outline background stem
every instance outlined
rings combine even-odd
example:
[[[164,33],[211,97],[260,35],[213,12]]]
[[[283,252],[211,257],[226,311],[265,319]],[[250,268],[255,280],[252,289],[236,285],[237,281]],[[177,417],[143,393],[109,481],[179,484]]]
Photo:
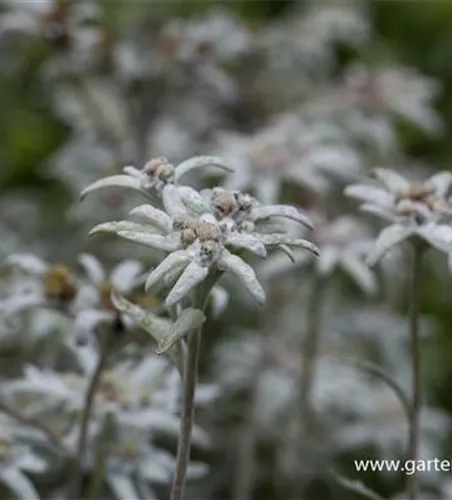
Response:
[[[412,373],[412,389],[411,412],[409,422],[408,460],[417,461],[418,457],[419,437],[419,420],[421,405],[421,370],[420,347],[419,329],[421,284],[421,270],[423,249],[419,245],[415,245],[413,255],[411,291],[410,316],[409,321],[410,332]],[[419,487],[419,478],[417,472],[407,477],[407,495],[410,500],[416,500],[418,495]]]
[[[100,383],[102,374],[107,362],[109,352],[109,348],[107,342],[105,342],[100,355],[96,368],[94,372],[87,391],[81,420],[79,437],[78,439],[72,474],[69,481],[68,492],[68,500],[80,498],[81,494],[82,470],[82,464],[85,453],[88,428],[93,406],[94,406],[94,399]]]
[[[306,329],[301,348],[300,391],[299,410],[302,432],[306,431],[306,428],[311,420],[312,414],[311,400],[314,381],[316,364],[319,354],[321,319],[321,315],[324,297],[324,292],[325,288],[323,278],[316,276],[308,303]]]

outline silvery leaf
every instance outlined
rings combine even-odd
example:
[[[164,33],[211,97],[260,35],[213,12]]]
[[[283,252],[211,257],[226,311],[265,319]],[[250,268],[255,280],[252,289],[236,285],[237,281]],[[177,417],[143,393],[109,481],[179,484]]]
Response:
[[[209,268],[201,266],[193,260],[185,269],[167,297],[165,302],[167,307],[174,305],[187,295],[193,288],[206,278],[209,272]]]
[[[155,491],[153,490],[147,481],[138,474],[136,478],[136,486],[138,491],[141,496],[138,498],[143,498],[147,500],[159,500],[159,498]]]
[[[394,199],[393,195],[382,189],[373,186],[356,184],[349,186],[345,189],[345,194],[350,197],[358,199],[362,201],[380,205],[388,207],[392,207],[394,203]]]
[[[15,459],[15,465],[23,471],[39,473],[46,471],[48,464],[44,459],[38,456],[32,452],[28,449],[24,449],[20,456]]]
[[[441,251],[450,252],[452,251],[452,226],[433,224],[435,223],[431,223],[419,227],[417,230],[417,233],[435,248]]]
[[[365,203],[360,206],[361,210],[368,213],[373,214],[384,219],[385,220],[393,222],[397,216],[395,215],[393,210],[388,207],[379,206],[372,203]]]
[[[246,249],[253,253],[257,256],[261,258],[265,258],[267,256],[267,252],[265,246],[261,240],[257,237],[251,234],[236,232],[237,231],[232,231],[228,233],[225,243],[234,247]]]
[[[5,259],[5,264],[15,266],[27,272],[34,274],[40,275],[46,272],[48,268],[48,264],[38,257],[32,254],[22,253],[19,253],[10,255]]]
[[[369,295],[374,295],[377,291],[377,282],[375,277],[371,270],[367,266],[358,256],[349,253],[341,255],[341,264],[343,269],[350,277],[361,289],[365,293]]]
[[[85,271],[86,274],[90,280],[93,284],[98,285],[105,281],[105,272],[100,262],[97,258],[90,254],[81,254],[78,258],[79,262]]]
[[[304,214],[296,208],[292,206],[286,205],[262,205],[253,207],[250,214],[250,218],[254,221],[265,219],[272,217],[282,217],[294,220],[301,223],[312,230],[313,225],[308,216]]]
[[[90,193],[96,190],[109,187],[120,187],[129,188],[139,192],[147,196],[148,194],[142,187],[140,179],[133,177],[129,175],[113,175],[96,181],[87,187],[83,190],[80,196],[81,200],[82,200]]]
[[[213,286],[212,290],[210,295],[212,308],[212,317],[216,318],[223,313],[226,308],[229,301],[229,295],[227,291],[223,288],[219,286]]]
[[[429,178],[426,182],[426,184],[433,186],[435,190],[435,194],[440,197],[445,197],[447,194],[452,183],[452,172],[443,171],[436,174]]]
[[[225,170],[229,172],[233,172],[233,170],[222,158],[215,156],[198,156],[187,160],[177,165],[175,169],[175,181],[177,182],[186,174],[192,170],[212,166],[217,167],[221,169]]]
[[[195,462],[191,461],[189,465],[187,471],[187,478],[194,481],[195,480],[199,480],[205,477],[209,472],[209,468],[207,464],[200,462]]]
[[[110,281],[119,291],[124,293],[130,291],[136,283],[138,277],[142,270],[142,264],[135,260],[131,259],[127,259],[116,266],[113,270],[111,274]]]
[[[319,253],[319,250],[317,246],[307,240],[300,238],[293,238],[289,236],[282,234],[278,234],[268,235],[264,234],[260,236],[265,245],[268,246],[287,245],[305,249],[311,252],[318,257]]]
[[[187,208],[183,202],[181,196],[177,187],[173,185],[169,184],[163,188],[162,195],[162,201],[166,212],[174,219],[180,217],[186,217],[190,215],[188,212]]]
[[[129,301],[117,292],[113,291],[111,296],[114,306],[120,311],[129,316],[145,330],[153,336],[158,343],[162,341],[169,332],[171,327],[171,323],[169,320],[161,318],[151,312],[145,310]]]
[[[139,499],[139,497],[131,477],[122,474],[114,473],[106,473],[106,481],[109,487],[112,491],[114,495],[117,500],[134,499]]]
[[[89,234],[90,236],[99,232],[103,232],[116,234],[124,239],[165,251],[172,252],[178,249],[180,245],[180,239],[179,235],[175,234],[164,236],[155,233],[152,227],[129,221],[114,221],[110,222],[102,223],[92,229]]]
[[[188,263],[191,259],[188,253],[184,250],[179,250],[168,255],[149,275],[146,280],[145,287],[146,291],[149,291],[151,289],[163,279],[167,273],[178,267]]]
[[[317,263],[317,267],[318,273],[322,276],[328,276],[333,273],[338,262],[339,258],[338,250],[334,247],[329,246],[322,249],[319,256]]]
[[[177,189],[182,201],[192,214],[199,216],[209,212],[210,210],[208,203],[206,201],[197,191],[190,187],[186,186],[179,186]]]
[[[188,333],[200,327],[204,323],[206,318],[202,311],[197,309],[189,308],[182,311],[168,334],[158,345],[157,354],[162,354],[173,347],[176,342],[177,342]]]
[[[154,450],[152,455],[146,460],[140,461],[139,466],[140,475],[145,479],[150,482],[155,483],[167,483],[171,480],[172,473],[171,469],[165,464],[158,460],[158,456]]]
[[[217,263],[219,269],[231,272],[236,275],[243,284],[260,305],[265,302],[265,292],[260,284],[252,267],[249,265],[239,257],[230,253],[226,250],[223,251],[220,258]]]
[[[283,244],[279,244],[281,245],[278,245],[278,249],[279,249],[284,253],[291,263],[291,264],[295,264],[296,263],[296,259],[291,249],[288,245]]]
[[[376,241],[373,249],[366,261],[369,266],[373,266],[394,246],[409,238],[414,233],[414,229],[409,227],[394,224],[382,230]]]
[[[152,225],[165,233],[169,233],[172,229],[172,219],[163,211],[158,209],[151,205],[147,204],[144,204],[137,207],[130,211],[129,215],[137,219],[141,222],[147,223]]]
[[[39,494],[32,483],[25,474],[16,468],[11,466],[9,467],[4,467],[0,468],[0,481],[4,483],[14,494],[19,500],[39,500],[40,498]]]
[[[410,187],[410,183],[402,176],[394,171],[390,169],[384,168],[375,168],[373,171],[374,176],[382,182],[388,191],[393,192],[408,190]]]
[[[130,302],[114,290],[111,297],[116,308],[123,313],[129,316],[148,333],[153,337],[157,344],[163,341],[167,336],[171,330],[172,324],[169,320],[161,318],[150,312],[145,310],[138,306]],[[182,347],[176,344],[168,353],[169,356],[177,366],[180,372],[182,372],[184,360],[183,355],[184,355]]]

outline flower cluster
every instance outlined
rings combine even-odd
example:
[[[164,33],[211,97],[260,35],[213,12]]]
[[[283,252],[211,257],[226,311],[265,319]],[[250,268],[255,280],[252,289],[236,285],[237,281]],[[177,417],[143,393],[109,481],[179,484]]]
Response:
[[[361,208],[366,211],[378,215],[392,224],[382,231],[376,242],[374,250],[368,258],[369,264],[374,264],[394,246],[403,241],[413,237],[419,237],[435,248],[450,255],[449,260],[452,269],[452,201],[448,194],[452,179],[452,174],[448,172],[441,172],[432,176],[423,183],[411,183],[400,174],[388,169],[380,168],[374,170],[375,177],[379,180],[383,187],[368,185],[351,185],[346,190],[346,194],[363,202]]]
[[[278,245],[290,253],[289,246],[301,247],[317,254],[316,246],[302,238],[292,238],[268,222],[275,217],[286,217],[311,227],[309,219],[300,211],[293,207],[281,205],[263,205],[249,195],[236,191],[217,188],[199,193],[191,187],[177,185],[181,176],[196,167],[212,165],[226,165],[222,160],[210,157],[189,159],[176,167],[160,159],[149,161],[142,170],[127,168],[126,172],[134,175],[114,177],[101,180],[86,188],[84,194],[105,186],[126,186],[143,191],[147,194],[151,191],[161,197],[163,211],[151,205],[143,205],[133,209],[129,216],[138,218],[140,222],[130,221],[105,222],[92,230],[92,234],[99,232],[113,232],[124,238],[168,252],[168,257],[147,276],[146,290],[164,282],[173,286],[165,301],[168,308],[180,301],[215,270],[221,272],[227,271],[235,274],[255,299],[262,304],[265,300],[265,292],[257,279],[253,269],[237,252],[247,250],[261,258],[267,257],[267,249]]]

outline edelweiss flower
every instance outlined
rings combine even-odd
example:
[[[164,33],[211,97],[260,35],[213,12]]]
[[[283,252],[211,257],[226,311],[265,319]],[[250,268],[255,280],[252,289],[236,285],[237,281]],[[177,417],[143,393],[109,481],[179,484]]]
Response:
[[[153,159],[146,163],[144,167],[140,170],[132,166],[127,166],[123,168],[123,174],[119,175],[110,176],[95,182],[86,188],[81,194],[82,200],[89,192],[106,187],[124,187],[133,189],[138,191],[152,199],[157,195],[162,196],[166,186],[174,185],[178,185],[182,177],[192,170],[209,166],[215,166],[225,170],[230,171],[231,169],[221,158],[212,156],[201,156],[194,157],[175,166],[170,163],[167,159],[162,157]]]
[[[60,264],[51,265],[33,254],[12,254],[6,260],[6,265],[14,270],[20,271],[21,275],[19,279],[13,281],[10,294],[0,302],[0,310],[4,310],[6,314],[11,315],[27,309],[39,306],[53,306],[64,309],[72,310],[79,290],[79,284],[75,275],[70,268]]]
[[[151,272],[146,281],[146,289],[148,290],[165,280],[174,285],[166,300],[167,307],[173,305],[181,300],[213,270],[229,271],[236,275],[257,301],[261,303],[265,302],[265,294],[251,266],[240,257],[231,252],[245,249],[264,259],[267,254],[266,247],[281,245],[300,246],[316,253],[316,247],[304,239],[293,239],[284,234],[264,233],[258,232],[258,223],[273,216],[281,216],[295,219],[306,224],[310,224],[309,219],[293,207],[279,205],[267,206],[259,204],[249,196],[220,189],[213,190],[207,200],[190,188],[182,188],[178,193],[180,207],[183,199],[187,207],[184,215],[183,208],[176,210],[176,218],[172,218],[166,213],[149,205],[142,205],[131,211],[131,216],[140,218],[140,223],[130,221],[107,222],[92,229],[91,234],[99,232],[113,232],[124,238],[157,248],[171,253],[158,267]],[[192,218],[187,210],[199,208],[211,211],[197,218]],[[171,212],[175,208],[171,203]]]
[[[131,328],[133,325],[128,317],[121,314],[115,307],[111,299],[111,295],[114,290],[126,296],[137,286],[142,267],[139,262],[131,259],[123,261],[114,268],[109,277],[98,259],[91,254],[81,254],[78,259],[89,281],[81,286],[77,304],[78,312],[75,319],[75,329],[78,340],[86,339],[100,323],[111,323],[121,330]]]
[[[362,209],[392,222],[390,226],[383,230],[377,240],[374,250],[368,258],[369,264],[374,264],[393,246],[411,237],[416,236],[421,238],[434,247],[451,255],[452,251],[452,198],[447,196],[452,180],[452,172],[441,172],[432,176],[423,183],[411,183],[401,175],[389,169],[378,168],[374,170],[376,178],[383,184],[383,188],[367,185],[352,185],[345,190],[346,194],[363,202]],[[452,269],[452,256],[449,260]]]

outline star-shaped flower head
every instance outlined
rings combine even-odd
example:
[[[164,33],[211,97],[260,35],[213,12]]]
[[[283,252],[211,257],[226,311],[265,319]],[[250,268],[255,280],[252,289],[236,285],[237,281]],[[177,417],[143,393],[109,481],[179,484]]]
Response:
[[[127,166],[123,168],[123,174],[106,177],[95,182],[83,190],[81,195],[82,199],[88,194],[95,190],[107,187],[123,187],[132,189],[138,191],[151,199],[162,196],[166,187],[173,185],[180,185],[181,178],[191,171],[204,167],[215,166],[227,171],[231,171],[231,169],[221,158],[213,156],[197,156],[176,165],[171,164],[166,158],[161,157],[152,159],[146,163],[141,170],[132,166]]]
[[[114,267],[109,275],[98,259],[90,254],[80,254],[78,260],[85,273],[85,278],[82,282],[77,303],[77,312],[75,318],[75,326],[76,336],[79,341],[86,340],[99,324],[106,323],[111,324],[119,332],[130,329],[134,326],[128,317],[120,313],[112,301],[111,296],[114,290],[128,297],[140,282],[140,274],[143,266],[137,261],[130,259],[125,260]]]
[[[169,252],[167,258],[151,272],[146,281],[146,286],[148,290],[160,284],[174,284],[166,300],[166,306],[172,306],[181,300],[213,271],[229,271],[236,275],[257,301],[261,303],[265,302],[265,294],[251,266],[237,253],[246,250],[264,259],[267,254],[267,247],[278,246],[300,246],[316,253],[317,249],[313,244],[301,238],[293,239],[282,233],[269,232],[265,224],[272,216],[281,216],[293,218],[310,226],[309,219],[293,207],[274,205],[262,205],[248,195],[219,189],[205,192],[203,196],[193,189],[184,186],[178,189],[169,187],[163,194],[162,200],[166,212],[149,205],[142,205],[133,210],[130,215],[140,221],[120,221],[101,224],[92,230],[91,234],[99,232],[111,232],[130,240]],[[280,225],[279,232],[284,228]]]
[[[346,194],[363,202],[361,209],[379,216],[393,223],[381,232],[376,242],[375,248],[368,258],[369,264],[374,264],[393,246],[411,237],[416,236],[421,238],[435,248],[447,253],[452,254],[452,198],[448,194],[452,181],[452,173],[446,171],[435,174],[422,183],[411,183],[401,175],[392,170],[379,168],[374,171],[376,179],[381,183],[382,187],[362,184],[349,186],[346,190]],[[450,261],[452,266],[452,257]]]

